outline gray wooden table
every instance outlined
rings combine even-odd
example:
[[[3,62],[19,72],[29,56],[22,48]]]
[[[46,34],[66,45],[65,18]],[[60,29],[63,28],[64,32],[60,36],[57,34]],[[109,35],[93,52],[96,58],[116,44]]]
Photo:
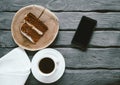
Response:
[[[59,50],[64,56],[66,63],[66,69],[64,74],[62,78],[58,81],[50,85],[120,85],[120,0],[0,0],[0,57],[1,57],[17,46],[14,42],[12,38],[10,29],[11,21],[16,11],[22,7],[32,4],[42,5],[43,6],[49,9],[55,13],[59,19],[60,23],[60,29],[59,34],[54,42],[50,47]],[[90,17],[97,20],[98,22],[97,26],[95,30],[91,41],[89,46],[88,51],[84,52],[81,51],[77,48],[72,46],[71,43],[72,38],[75,32],[80,20],[83,15]],[[26,83],[26,85],[44,85],[36,80],[31,73]],[[36,52],[25,51],[28,53],[30,59],[32,59],[32,57]]]

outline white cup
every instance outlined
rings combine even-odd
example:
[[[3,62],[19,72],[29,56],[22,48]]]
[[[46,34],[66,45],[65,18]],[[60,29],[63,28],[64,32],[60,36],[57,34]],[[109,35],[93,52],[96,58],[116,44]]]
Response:
[[[55,73],[55,72],[57,69],[57,67],[59,63],[57,59],[56,60],[55,56],[49,54],[45,54],[44,56],[40,58],[38,63],[36,64],[38,64],[37,68],[39,69],[40,75],[48,77]],[[53,70],[49,73],[45,73],[41,71],[39,65],[42,59],[43,60],[45,58],[49,58],[54,62],[54,66]]]
[[[37,80],[43,83],[52,83],[58,80],[58,78],[59,80],[62,75],[63,75],[65,68],[65,62],[63,57],[61,53],[54,49],[49,48],[45,48],[47,49],[44,49],[40,51],[38,51],[35,55],[35,57],[34,55],[32,61],[31,65],[32,65],[31,69],[34,76]],[[40,65],[39,67],[40,63],[40,62],[43,63],[41,62],[44,58],[50,58],[54,63],[54,67],[52,71],[51,69],[51,71],[46,73],[45,71],[41,70]]]

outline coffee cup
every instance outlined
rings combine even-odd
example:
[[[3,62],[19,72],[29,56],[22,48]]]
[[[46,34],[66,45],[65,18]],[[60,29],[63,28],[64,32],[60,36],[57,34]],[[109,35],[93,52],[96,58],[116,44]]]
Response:
[[[39,81],[43,83],[52,83],[58,80],[59,79],[60,79],[64,72],[65,68],[65,62],[63,57],[61,53],[54,49],[48,48],[41,50],[36,53],[35,56],[34,55],[32,61],[31,65],[32,65],[31,69],[34,77]]]
[[[40,74],[40,75],[49,77],[50,76],[53,74],[54,74],[55,70],[56,71],[59,64],[58,60],[53,56],[48,54],[46,54],[42,57],[41,57],[38,63],[38,67]]]

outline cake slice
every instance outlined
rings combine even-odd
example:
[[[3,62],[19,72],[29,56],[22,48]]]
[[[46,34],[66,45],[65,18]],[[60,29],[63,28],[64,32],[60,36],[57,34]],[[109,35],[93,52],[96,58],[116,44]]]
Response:
[[[42,32],[44,34],[48,29],[48,27],[41,21],[34,15],[32,13],[28,13],[26,17],[25,16],[25,21],[26,21],[31,24],[38,30]]]
[[[33,43],[35,43],[39,40],[42,35],[41,35],[32,28],[32,26],[31,26],[26,23],[24,23],[21,28],[21,33],[28,39]]]

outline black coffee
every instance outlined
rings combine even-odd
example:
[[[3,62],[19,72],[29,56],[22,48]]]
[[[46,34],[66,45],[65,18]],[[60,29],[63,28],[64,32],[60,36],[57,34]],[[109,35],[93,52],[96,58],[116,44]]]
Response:
[[[42,72],[47,74],[53,71],[53,70],[55,66],[54,61],[50,58],[43,58],[40,62],[39,64],[39,68]]]

